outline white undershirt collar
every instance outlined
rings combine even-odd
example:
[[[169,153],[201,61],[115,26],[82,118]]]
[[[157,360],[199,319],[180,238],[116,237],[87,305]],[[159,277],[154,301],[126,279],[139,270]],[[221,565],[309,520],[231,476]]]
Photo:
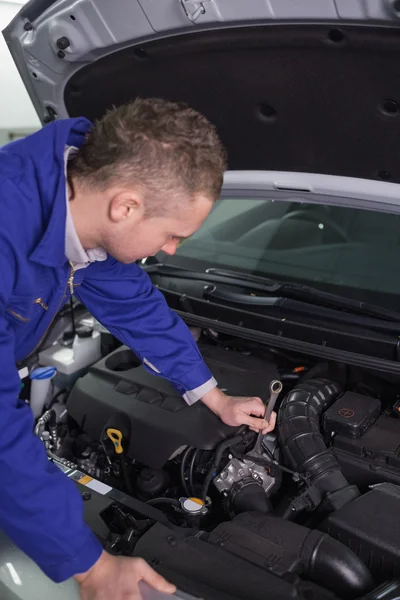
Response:
[[[65,242],[65,254],[67,258],[73,265],[75,270],[85,268],[94,261],[103,261],[107,259],[107,255],[106,251],[100,248],[91,249],[86,251],[81,244],[74,225],[70,209],[70,204],[68,194],[68,186],[66,183],[66,219]],[[64,159],[65,176],[67,180],[67,166],[70,155],[78,150],[78,149],[72,146],[65,146]]]

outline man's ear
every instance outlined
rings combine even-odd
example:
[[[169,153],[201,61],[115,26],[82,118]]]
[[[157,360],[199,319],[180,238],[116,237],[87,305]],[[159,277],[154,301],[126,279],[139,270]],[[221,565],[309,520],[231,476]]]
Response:
[[[127,219],[142,220],[144,213],[144,208],[142,199],[138,193],[125,190],[116,190],[110,194],[109,209],[109,218],[114,223],[119,223]]]

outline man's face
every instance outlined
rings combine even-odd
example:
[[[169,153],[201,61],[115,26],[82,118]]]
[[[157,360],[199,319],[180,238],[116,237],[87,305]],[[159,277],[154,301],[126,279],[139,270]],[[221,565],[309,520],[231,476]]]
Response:
[[[174,211],[173,215],[169,216],[139,217],[135,214],[131,221],[128,217],[116,227],[110,227],[104,240],[104,249],[118,261],[126,264],[155,254],[160,251],[173,255],[182,240],[192,235],[202,224],[212,209],[213,203],[208,197],[199,195],[195,200],[187,203],[185,207]]]

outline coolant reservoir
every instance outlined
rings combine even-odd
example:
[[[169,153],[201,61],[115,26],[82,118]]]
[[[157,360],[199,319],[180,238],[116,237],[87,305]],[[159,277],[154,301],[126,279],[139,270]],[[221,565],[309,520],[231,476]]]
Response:
[[[56,367],[59,374],[63,374],[68,376],[77,374],[83,369],[98,361],[101,357],[101,336],[100,332],[91,330],[84,335],[78,334],[75,337],[72,346],[67,347],[59,344],[58,343],[40,353],[39,354],[39,364],[45,366],[51,365]]]

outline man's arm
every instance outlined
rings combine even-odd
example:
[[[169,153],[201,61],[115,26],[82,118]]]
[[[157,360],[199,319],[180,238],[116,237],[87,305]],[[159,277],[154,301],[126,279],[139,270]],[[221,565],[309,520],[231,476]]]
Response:
[[[56,466],[49,462],[42,443],[33,433],[33,417],[29,406],[18,398],[21,384],[14,360],[14,335],[5,315],[9,296],[13,287],[15,267],[12,253],[7,251],[2,243],[0,250],[0,269],[2,280],[0,291],[0,528],[55,581],[63,581],[75,573],[88,570],[100,556],[102,549],[98,541],[83,520],[82,498],[75,486]]]
[[[203,360],[195,342],[187,326],[168,306],[163,295],[153,286],[149,277],[137,264],[123,265],[110,258],[106,262],[96,263],[87,269],[83,283],[76,289],[76,295],[99,321],[120,340],[132,349],[140,358],[145,367],[153,374],[162,375],[172,383],[188,404],[192,404],[200,399],[226,423],[233,426],[245,424],[255,431],[270,431],[274,428],[276,415],[272,416],[270,424],[263,420],[265,408],[260,398],[235,398],[226,395],[216,387],[217,383]]]
[[[75,294],[95,317],[117,338],[133,350],[141,360],[145,368],[154,375],[160,375],[167,378],[188,403],[192,404],[216,387],[217,383],[203,360],[191,333],[181,318],[169,308],[163,295],[153,286],[149,277],[137,264],[124,265],[110,258],[105,262],[98,262],[87,268],[82,284],[75,289]]]
[[[7,253],[0,240],[0,272],[2,276],[2,285],[0,289],[0,527],[54,582],[60,582],[74,576],[79,584],[82,600],[101,600],[109,597],[107,591],[112,587],[114,600],[121,600],[129,595],[139,594],[138,582],[142,580],[161,592],[172,593],[175,588],[140,559],[115,557],[104,552],[98,540],[83,520],[83,501],[76,487],[47,457],[43,444],[33,433],[34,420],[30,407],[18,398],[21,384],[14,360],[14,335],[4,315],[14,276],[12,253]]]

